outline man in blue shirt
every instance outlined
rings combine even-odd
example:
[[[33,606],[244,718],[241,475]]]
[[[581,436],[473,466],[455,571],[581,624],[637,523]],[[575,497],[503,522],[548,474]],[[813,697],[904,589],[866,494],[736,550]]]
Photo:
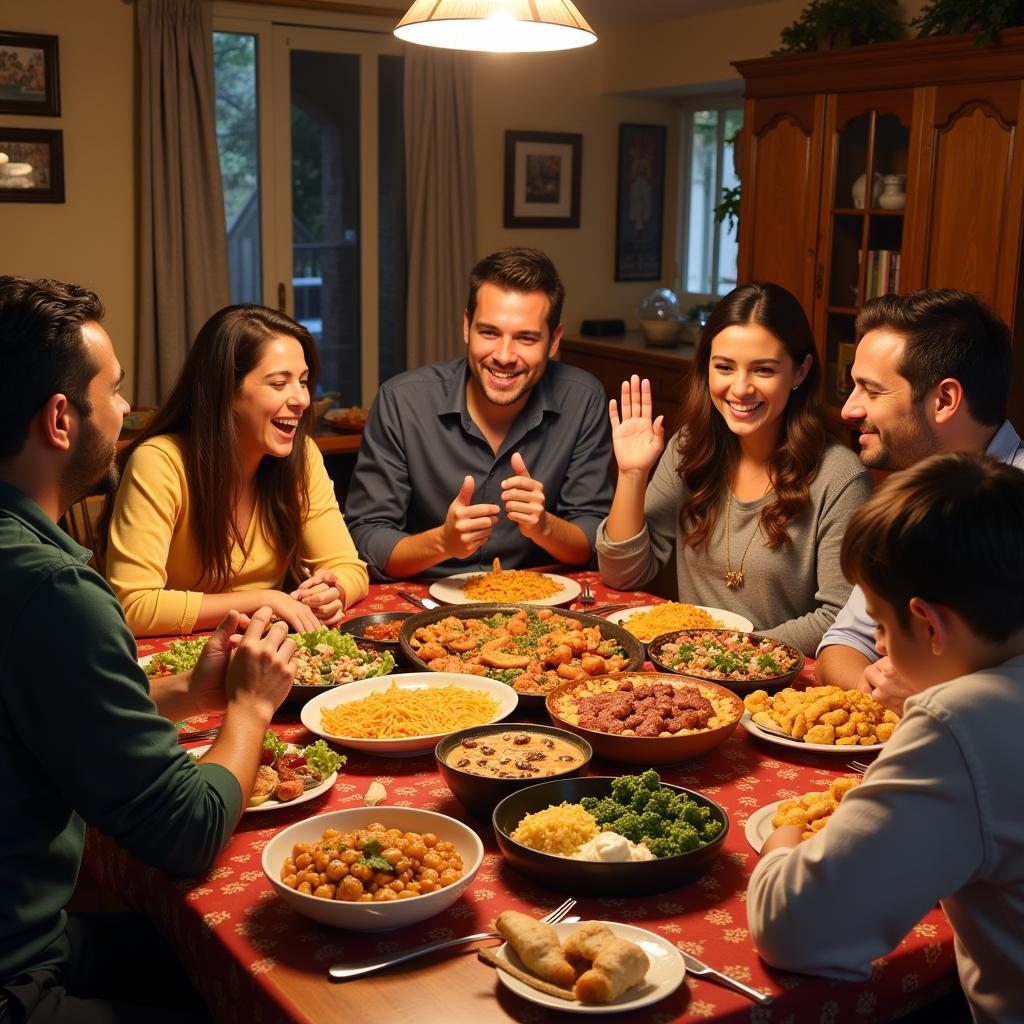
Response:
[[[878,470],[902,470],[937,452],[960,451],[983,453],[1024,470],[1024,444],[1006,417],[1012,367],[1011,339],[1006,325],[973,295],[950,288],[879,297],[866,303],[857,318],[858,345],[852,371],[854,387],[842,410],[843,419],[859,430],[862,464]],[[887,658],[879,655],[875,647],[875,622],[867,613],[863,591],[857,585],[819,645],[816,673],[819,683],[862,689],[901,715],[904,701],[913,691]]]
[[[128,405],[119,393],[123,373],[101,321],[104,309],[93,292],[58,282],[0,278],[0,548],[5,554],[0,590],[0,771],[5,793],[4,827],[0,833],[0,1020],[32,1023],[197,1020],[196,1010],[172,1011],[181,983],[151,980],[174,960],[170,951],[139,938],[138,922],[103,923],[104,915],[68,916],[66,911],[81,865],[86,824],[114,837],[129,854],[169,872],[193,876],[207,871],[233,831],[255,779],[265,729],[295,677],[294,646],[283,623],[271,625],[269,607],[246,617],[229,612],[192,672],[149,681],[137,661],[137,646],[111,589],[88,564],[91,554],[60,530],[56,522],[73,503],[116,484],[115,446]],[[225,709],[221,732],[199,766],[178,745],[173,719]],[[91,967],[106,964],[106,990]]]
[[[582,370],[550,361],[557,353],[563,329],[560,319],[565,290],[550,259],[535,249],[505,249],[483,259],[473,268],[463,328],[466,357],[413,370],[384,383],[372,408],[346,503],[346,521],[359,553],[377,579],[448,575],[455,572],[487,568],[495,556],[508,568],[558,562],[582,567],[591,561],[596,529],[611,505],[610,438],[606,398],[597,379]]]

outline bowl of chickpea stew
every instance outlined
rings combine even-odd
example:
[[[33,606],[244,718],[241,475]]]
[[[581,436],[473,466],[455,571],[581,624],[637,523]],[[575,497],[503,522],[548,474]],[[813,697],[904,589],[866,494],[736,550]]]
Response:
[[[446,815],[413,808],[380,806],[333,811],[298,822],[279,832],[262,851],[262,870],[280,897],[297,912],[322,923],[355,931],[386,931],[423,921],[451,907],[471,884],[482,863],[484,852],[481,840],[471,828]]]

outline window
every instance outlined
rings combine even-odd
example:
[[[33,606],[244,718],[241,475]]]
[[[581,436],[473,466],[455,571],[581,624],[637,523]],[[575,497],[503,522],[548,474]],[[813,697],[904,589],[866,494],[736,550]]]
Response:
[[[248,33],[214,32],[214,49],[216,108],[216,130],[224,197],[229,256],[231,295],[233,303],[262,303],[262,281],[257,83],[257,36]]]
[[[680,231],[679,257],[680,275],[677,290],[684,305],[704,302],[725,294],[737,285],[737,225],[726,219],[718,223],[714,211],[722,203],[723,190],[736,189],[739,183],[734,164],[734,141],[742,125],[743,113],[741,98],[737,96],[691,106],[682,112]]]
[[[320,350],[319,393],[333,393],[343,405],[369,404],[381,381],[405,369],[405,185],[402,104],[404,67],[400,44],[373,19],[269,9],[265,17],[232,18],[227,4],[215,8],[216,127],[225,200],[232,301],[264,303],[281,309],[309,328]]]

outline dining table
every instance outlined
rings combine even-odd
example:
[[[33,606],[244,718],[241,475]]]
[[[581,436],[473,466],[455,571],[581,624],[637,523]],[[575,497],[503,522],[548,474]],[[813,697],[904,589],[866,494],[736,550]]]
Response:
[[[264,813],[245,813],[212,868],[199,878],[174,878],[129,856],[110,837],[88,830],[85,865],[98,882],[132,909],[146,914],[167,937],[217,1021],[244,1023],[286,1021],[432,1024],[569,1021],[572,1014],[529,1003],[499,983],[495,970],[476,957],[477,943],[433,954],[372,974],[337,983],[328,978],[328,967],[408,950],[429,942],[492,930],[497,914],[512,908],[539,918],[575,892],[547,886],[518,873],[502,859],[489,821],[472,817],[452,795],[438,771],[433,754],[385,758],[338,747],[348,757],[331,789],[313,800]],[[725,742],[695,760],[658,768],[662,781],[699,791],[725,808],[731,822],[721,853],[701,876],[653,896],[579,897],[575,915],[647,928],[689,954],[772,997],[771,1005],[761,1006],[729,988],[688,974],[680,988],[656,1004],[614,1016],[620,1024],[665,1024],[678,1021],[862,1023],[894,1019],[938,1000],[956,984],[952,929],[939,906],[932,909],[889,954],[872,962],[870,978],[855,982],[816,978],[773,969],[760,960],[747,928],[745,891],[758,857],[745,835],[746,820],[764,805],[828,787],[839,776],[851,774],[847,764],[857,750],[823,754],[777,745],[738,728]],[[350,932],[314,922],[291,909],[276,894],[261,869],[261,851],[277,832],[294,822],[332,810],[362,806],[367,789],[376,780],[387,789],[378,818],[386,823],[389,806],[424,808],[458,818],[476,831],[484,843],[484,860],[471,885],[449,909],[420,924],[389,932]],[[416,611],[398,591],[425,597],[427,582],[372,584],[369,596],[350,610],[350,617],[381,611]],[[570,574],[590,584],[596,604],[648,605],[662,600],[640,591],[612,591],[595,572]],[[271,727],[285,740],[309,744],[313,739],[294,715],[278,714]],[[596,776],[631,774],[644,769],[594,758],[585,774]],[[139,656],[165,650],[175,637],[139,640]],[[184,722],[185,733],[216,723],[216,715]],[[813,684],[813,663],[809,658],[794,685]]]

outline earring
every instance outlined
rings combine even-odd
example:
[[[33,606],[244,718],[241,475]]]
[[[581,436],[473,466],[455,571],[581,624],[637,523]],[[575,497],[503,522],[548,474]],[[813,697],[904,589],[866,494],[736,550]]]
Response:
[[[798,388],[799,387],[799,383],[793,385],[791,390],[795,392]]]

